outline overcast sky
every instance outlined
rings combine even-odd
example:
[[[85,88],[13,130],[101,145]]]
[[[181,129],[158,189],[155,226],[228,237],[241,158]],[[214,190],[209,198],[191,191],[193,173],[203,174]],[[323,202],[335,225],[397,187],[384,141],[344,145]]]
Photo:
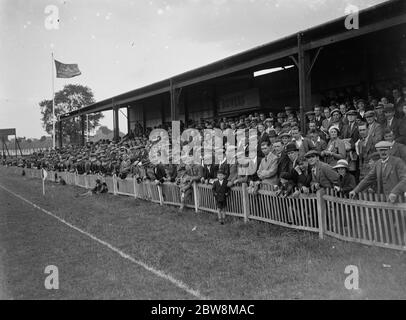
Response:
[[[174,0],[170,1],[158,0],[20,0],[0,0],[0,128],[17,127],[17,135],[38,138],[45,134],[41,124],[38,102],[52,97],[51,51],[62,63],[77,63],[83,75],[69,79],[56,79],[55,90],[60,90],[65,84],[76,83],[89,86],[93,90],[96,101],[143,86],[200,66],[344,15],[347,5],[354,5],[362,9],[385,1],[382,0]],[[59,8],[60,24],[58,30],[48,30],[45,26],[45,20],[49,13],[45,13],[46,5],[55,5]],[[101,122],[112,129],[112,115],[109,111]],[[120,120],[121,131],[126,131],[126,122],[123,115]]]

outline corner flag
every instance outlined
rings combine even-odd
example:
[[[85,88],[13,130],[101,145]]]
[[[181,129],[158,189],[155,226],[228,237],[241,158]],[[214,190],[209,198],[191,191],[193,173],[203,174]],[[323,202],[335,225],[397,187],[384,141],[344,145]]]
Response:
[[[43,195],[45,195],[45,179],[47,178],[47,174],[48,175],[46,170],[42,168],[41,171],[42,182],[43,190]]]

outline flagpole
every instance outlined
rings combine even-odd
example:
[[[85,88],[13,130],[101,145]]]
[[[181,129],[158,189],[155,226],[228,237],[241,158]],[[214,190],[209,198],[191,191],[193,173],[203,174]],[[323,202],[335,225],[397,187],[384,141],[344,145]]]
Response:
[[[51,53],[52,61],[52,121],[53,127],[52,131],[53,139],[53,148],[54,150],[56,145],[55,124],[55,101],[54,96],[55,98],[54,80],[54,59],[53,52]]]

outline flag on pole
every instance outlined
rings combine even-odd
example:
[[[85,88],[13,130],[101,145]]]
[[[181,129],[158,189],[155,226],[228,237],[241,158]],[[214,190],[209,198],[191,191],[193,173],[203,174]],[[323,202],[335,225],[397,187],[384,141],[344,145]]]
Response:
[[[56,60],[53,61],[55,61],[56,71],[56,77],[59,78],[70,78],[81,75],[81,72],[78,67],[78,64],[65,64],[60,62]]]
[[[43,195],[45,195],[45,179],[47,178],[47,174],[48,175],[46,170],[42,168],[41,170],[42,182],[43,191]]]
[[[44,181],[47,177],[47,175],[48,175],[46,170],[44,169],[43,168],[41,174],[42,172],[41,176],[42,174],[42,178]]]

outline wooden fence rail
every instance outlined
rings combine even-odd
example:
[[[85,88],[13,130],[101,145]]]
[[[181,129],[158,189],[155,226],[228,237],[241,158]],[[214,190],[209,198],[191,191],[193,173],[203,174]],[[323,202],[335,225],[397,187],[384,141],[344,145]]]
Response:
[[[245,220],[255,220],[301,230],[319,233],[320,238],[328,235],[342,240],[406,251],[406,204],[403,197],[399,197],[400,204],[388,204],[386,196],[367,193],[359,194],[357,199],[350,199],[332,190],[319,190],[317,194],[303,195],[297,198],[289,197],[280,197],[270,190],[259,190],[256,194],[248,193],[247,184],[231,188],[225,210],[227,215],[235,216]],[[154,202],[160,204],[180,206],[181,202],[181,193],[178,185],[171,183],[156,184],[151,182],[139,182],[134,178],[120,179],[115,176],[111,177],[104,177],[97,175],[80,175],[70,172],[60,172],[48,171],[48,177],[49,181],[58,181],[59,177],[63,178],[67,184],[74,185],[89,189],[94,188],[96,179],[99,179],[107,184],[110,193],[129,196]],[[194,183],[190,197],[186,201],[185,205],[197,211],[217,212],[216,205],[211,185]],[[7,167],[8,172],[15,174],[22,175],[23,169],[27,178],[41,178],[41,170],[13,167]]]

